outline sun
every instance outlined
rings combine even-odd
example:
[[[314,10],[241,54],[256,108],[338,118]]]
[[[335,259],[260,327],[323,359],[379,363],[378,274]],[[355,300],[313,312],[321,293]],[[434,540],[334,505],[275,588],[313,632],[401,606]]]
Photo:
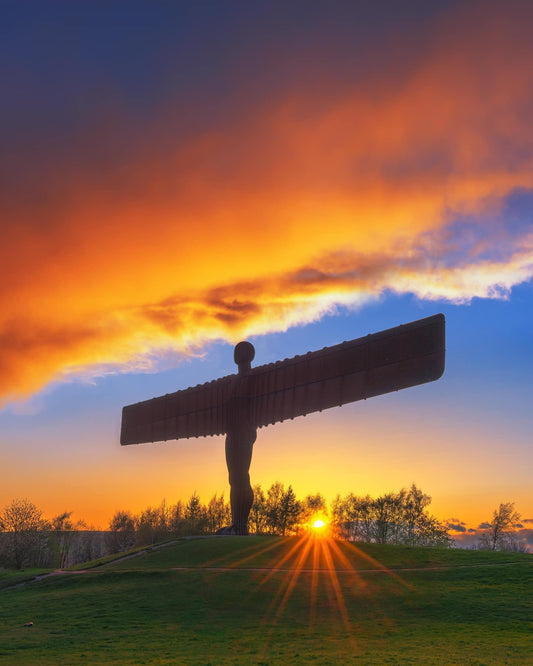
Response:
[[[308,524],[309,531],[313,533],[317,536],[324,537],[329,533],[328,525],[328,521],[329,522],[325,516],[320,514],[316,514],[312,516]]]

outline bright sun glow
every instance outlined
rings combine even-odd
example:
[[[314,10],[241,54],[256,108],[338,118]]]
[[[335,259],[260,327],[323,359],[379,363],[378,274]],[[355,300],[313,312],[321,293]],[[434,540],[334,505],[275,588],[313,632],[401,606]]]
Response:
[[[326,525],[326,522],[320,518],[315,519],[311,524],[315,530],[319,530],[323,529]]]

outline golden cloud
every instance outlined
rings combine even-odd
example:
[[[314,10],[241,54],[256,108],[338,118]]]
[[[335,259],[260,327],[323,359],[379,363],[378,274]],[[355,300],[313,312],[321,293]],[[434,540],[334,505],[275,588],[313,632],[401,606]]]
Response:
[[[105,143],[108,133],[88,131],[74,150],[19,156],[6,180],[0,254],[3,273],[0,289],[0,395],[9,400],[33,392],[52,380],[71,374],[144,367],[168,349],[186,354],[212,339],[227,339],[278,330],[317,319],[339,305],[358,306],[388,290],[455,302],[506,295],[513,286],[533,278],[533,242],[527,231],[507,232],[498,213],[511,193],[533,188],[532,70],[533,48],[528,27],[532,12],[523,7],[511,12],[486,4],[492,11],[458,10],[432,28],[432,40],[397,78],[376,75],[374,82],[351,82],[334,93],[318,78],[312,91],[298,85],[273,91],[269,103],[260,108],[243,106],[231,124],[207,117],[202,132],[184,136],[169,109],[162,110],[157,132],[105,163],[93,145]],[[401,57],[407,42],[390,44],[390,62]],[[473,242],[461,238],[459,220],[467,220]],[[329,97],[316,102],[322,83]]]

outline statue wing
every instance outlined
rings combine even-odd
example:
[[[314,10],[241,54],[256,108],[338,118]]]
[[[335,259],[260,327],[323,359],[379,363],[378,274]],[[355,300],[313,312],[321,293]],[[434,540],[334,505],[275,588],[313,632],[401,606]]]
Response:
[[[436,380],[443,374],[445,359],[445,315],[439,314],[434,316],[337,345],[275,363],[254,368],[250,374],[250,405],[252,421],[260,427],[359,400]]]
[[[248,418],[256,428],[359,400],[436,380],[443,374],[445,359],[445,322],[443,314],[434,316],[344,343],[275,363],[254,368],[243,376],[232,375],[207,383],[124,407],[122,414],[121,445],[222,434],[226,432],[228,420],[228,409],[245,410]]]
[[[235,374],[210,382],[124,407],[122,413],[121,444],[125,445],[222,434],[226,432],[226,415],[224,407],[228,399],[231,383]]]

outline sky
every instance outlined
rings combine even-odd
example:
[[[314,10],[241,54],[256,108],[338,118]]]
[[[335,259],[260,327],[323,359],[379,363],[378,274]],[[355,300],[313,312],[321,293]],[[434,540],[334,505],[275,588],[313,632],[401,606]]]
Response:
[[[0,164],[0,402],[1,508],[14,498],[27,497],[49,516],[65,511],[103,528],[115,511],[186,499],[196,491],[205,502],[216,492],[229,495],[222,437],[119,447],[121,406],[234,373],[233,345],[243,338],[254,342],[257,365],[342,342],[440,312],[447,317],[447,357],[445,375],[436,382],[260,430],[251,468],[252,484],[291,483],[298,496],[321,491],[330,501],[338,494],[375,495],[416,484],[432,497],[431,512],[466,533],[490,518],[500,502],[514,502],[525,527],[533,527],[532,453],[533,205],[533,5],[526,2],[384,2],[41,2],[2,2],[0,116],[1,157]]]

